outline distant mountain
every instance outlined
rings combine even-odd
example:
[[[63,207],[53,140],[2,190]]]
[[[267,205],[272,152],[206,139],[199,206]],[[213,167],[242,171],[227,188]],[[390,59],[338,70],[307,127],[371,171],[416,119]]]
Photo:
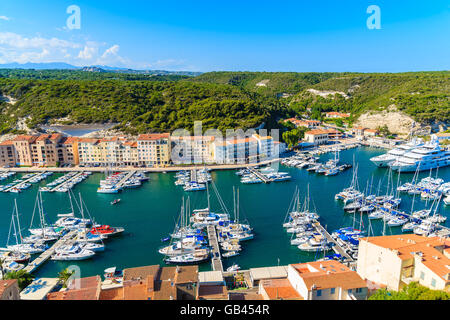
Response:
[[[23,64],[15,63],[4,64],[0,64],[0,69],[24,69],[47,70],[80,70],[90,72],[108,72],[127,73],[138,74],[161,75],[181,75],[196,76],[202,74],[201,72],[181,71],[153,70],[137,70],[126,68],[114,67],[99,65],[80,67],[74,66],[66,63],[60,62],[53,62],[51,63],[27,63]]]

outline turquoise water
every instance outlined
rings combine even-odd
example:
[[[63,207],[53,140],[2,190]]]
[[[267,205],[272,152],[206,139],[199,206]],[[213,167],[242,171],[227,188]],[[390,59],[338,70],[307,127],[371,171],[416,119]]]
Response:
[[[99,184],[99,180],[104,178],[104,174],[95,174],[73,188],[75,194],[81,193],[84,201],[97,222],[126,228],[124,234],[106,241],[106,250],[90,260],[77,262],[61,262],[49,261],[34,273],[38,276],[55,277],[60,270],[72,264],[78,265],[81,270],[81,276],[102,275],[105,268],[112,266],[122,268],[156,264],[163,264],[162,257],[156,250],[162,245],[160,240],[173,230],[174,222],[179,216],[182,196],[191,196],[191,209],[207,207],[206,192],[184,192],[182,187],[174,185],[174,173],[161,174],[149,173],[150,181],[144,183],[142,187],[124,191],[118,195],[98,194],[96,190]],[[240,184],[239,179],[234,170],[212,172],[212,177],[228,209],[232,212],[233,195],[232,186],[239,187],[240,195],[241,218],[246,218],[254,229],[255,239],[243,243],[243,249],[240,255],[224,261],[224,268],[236,262],[243,268],[279,265],[309,261],[319,257],[312,253],[303,253],[290,244],[290,237],[285,231],[282,226],[296,186],[300,187],[302,201],[309,183],[312,203],[321,217],[321,222],[330,232],[344,226],[360,226],[360,215],[354,216],[342,210],[342,203],[334,201],[334,195],[350,184],[352,177],[352,169],[335,176],[328,177],[307,172],[306,170],[281,166],[281,170],[290,172],[293,179],[288,182],[248,185]],[[29,228],[38,186],[34,186],[20,194],[0,193],[0,247],[6,244],[14,201],[17,197],[22,229]],[[373,180],[373,191],[377,189],[379,180],[383,181],[384,193],[387,180],[387,170],[375,167],[368,159],[373,156],[384,153],[383,149],[359,148],[341,152],[340,157],[342,163],[353,163],[353,156],[359,165],[358,173],[360,188],[365,190],[367,182]],[[42,193],[48,222],[55,222],[57,213],[69,213],[70,207],[67,194],[59,193]],[[403,201],[400,208],[406,211],[410,209],[413,197],[402,194]],[[373,232],[377,235],[381,234],[384,224],[380,221],[371,221]],[[450,182],[450,168],[439,169],[438,176]],[[215,195],[211,192],[212,209],[220,210]],[[401,174],[401,183],[411,181],[413,174]],[[425,208],[426,202],[419,200],[416,196],[415,209]],[[440,206],[440,213],[450,217],[450,207]],[[400,228],[386,228],[386,234],[396,234],[401,232]],[[55,174],[39,184],[42,186],[57,178],[60,174]],[[119,197],[123,200],[117,205],[111,206],[110,201]],[[368,218],[363,216],[362,228],[368,229]],[[200,266],[200,270],[210,270],[210,264],[206,263]],[[335,155],[329,154],[321,157],[325,160]],[[420,177],[428,176],[430,172],[422,172]],[[12,180],[23,175],[18,174],[8,180]],[[397,176],[394,172],[393,179],[397,183]],[[450,227],[450,221],[445,222]]]

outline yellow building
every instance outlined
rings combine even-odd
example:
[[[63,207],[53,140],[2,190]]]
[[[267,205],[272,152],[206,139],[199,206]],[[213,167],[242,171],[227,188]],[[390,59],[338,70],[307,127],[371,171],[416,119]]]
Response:
[[[413,234],[398,235],[363,238],[360,239],[359,244],[357,267],[357,271],[360,276],[375,283],[386,287],[391,290],[399,290],[410,282],[415,281],[431,289],[450,291],[450,241],[436,237],[425,237]]]
[[[78,142],[78,147],[79,159],[80,165],[89,166],[98,166],[102,163],[103,157],[103,152],[99,144],[99,139],[91,138],[80,138]]]
[[[171,144],[171,153],[172,151],[171,159],[174,164],[191,164],[214,163],[213,149],[212,144],[216,138],[213,136],[170,136]]]
[[[139,163],[141,165],[150,167],[153,166],[165,166],[169,164],[171,154],[170,133],[162,133],[160,134],[143,134],[139,135],[137,142],[138,143]]]

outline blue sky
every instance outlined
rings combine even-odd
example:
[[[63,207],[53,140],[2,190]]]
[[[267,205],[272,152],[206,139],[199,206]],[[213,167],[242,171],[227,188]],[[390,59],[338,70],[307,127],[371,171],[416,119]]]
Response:
[[[335,71],[392,72],[426,70],[448,70],[450,63],[450,5],[448,0],[421,1],[417,0],[365,1],[315,1],[307,0],[285,1],[234,1],[172,0],[156,1],[52,0],[46,1],[0,0],[0,63],[20,62],[65,62],[79,66],[95,64],[143,69],[206,71],[232,70],[251,71]],[[77,5],[81,11],[81,28],[73,31],[67,28],[66,21],[69,16],[65,11],[69,5]],[[381,13],[381,29],[368,30],[366,23],[370,15],[365,11],[370,4],[379,6]]]

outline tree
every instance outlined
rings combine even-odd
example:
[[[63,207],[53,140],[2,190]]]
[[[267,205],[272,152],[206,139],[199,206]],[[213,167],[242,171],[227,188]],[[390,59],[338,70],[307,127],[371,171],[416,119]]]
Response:
[[[377,127],[377,129],[380,133],[381,135],[385,137],[388,136],[392,135],[390,131],[389,130],[388,126],[385,124],[382,126]]]
[[[17,271],[12,271],[6,274],[4,277],[5,280],[17,279],[18,281],[18,285],[20,290],[22,290],[32,283],[34,276],[24,270],[19,270]]]
[[[423,286],[416,282],[412,282],[406,286],[399,291],[388,290],[384,289],[377,290],[373,295],[369,297],[369,300],[450,300],[450,294],[444,291],[438,290],[432,290],[428,288]]]
[[[335,119],[334,121],[337,127],[343,127],[343,120],[341,119]]]
[[[292,129],[294,130],[287,131],[282,134],[283,140],[287,143],[289,148],[293,148],[292,147],[297,145],[300,138],[301,132],[297,129]]]
[[[74,273],[76,271],[70,271],[66,268],[67,269],[64,269],[60,272],[58,274],[58,278],[61,283],[62,281],[63,287],[64,288],[68,287],[67,286],[67,283],[70,278]]]

